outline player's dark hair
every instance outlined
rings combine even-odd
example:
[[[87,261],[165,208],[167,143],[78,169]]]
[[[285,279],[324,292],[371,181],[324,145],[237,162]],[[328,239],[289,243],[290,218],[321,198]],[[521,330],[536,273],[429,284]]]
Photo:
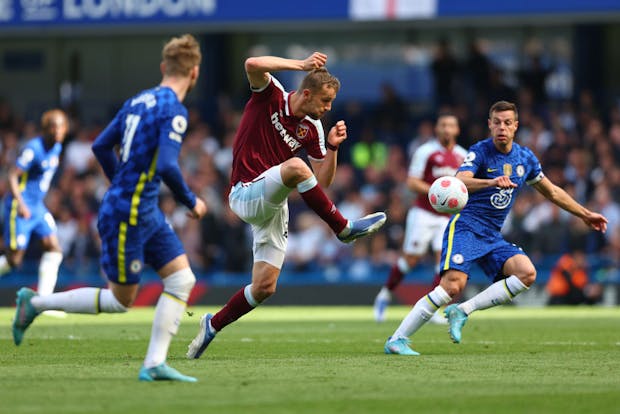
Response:
[[[189,76],[192,68],[200,64],[201,58],[201,53],[198,41],[190,34],[185,34],[179,37],[174,37],[167,42],[163,48],[162,53],[162,60],[165,65],[165,74],[171,76]]]
[[[498,101],[492,105],[489,111],[489,119],[492,118],[492,114],[495,112],[513,111],[515,115],[515,120],[518,120],[518,112],[516,104],[506,101]]]
[[[445,110],[440,112],[439,112],[436,118],[435,122],[437,123],[441,118],[448,117],[453,117],[457,120],[457,124],[459,123],[459,119],[457,115],[452,111]]]
[[[310,72],[306,75],[302,81],[300,86],[300,90],[307,89],[314,92],[322,89],[324,84],[338,92],[340,88],[340,81],[336,77],[329,73],[326,68],[322,67],[322,68],[315,69]]]

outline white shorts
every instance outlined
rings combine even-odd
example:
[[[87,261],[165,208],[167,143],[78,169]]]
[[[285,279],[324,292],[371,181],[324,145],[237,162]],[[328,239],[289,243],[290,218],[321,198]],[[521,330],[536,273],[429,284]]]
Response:
[[[293,189],[285,186],[281,178],[279,165],[267,170],[251,182],[245,183],[239,182],[231,190],[229,197],[229,204],[231,208],[242,220],[251,225],[253,234],[253,248],[254,262],[264,261],[280,269],[283,264],[287,245],[288,227],[288,206],[287,202],[288,196]]]
[[[435,214],[418,207],[412,207],[409,211],[407,217],[405,233],[405,238],[403,244],[403,252],[406,254],[421,256],[427,253],[430,245],[434,252],[440,252],[442,248],[443,234],[446,227],[449,221],[449,217]]]

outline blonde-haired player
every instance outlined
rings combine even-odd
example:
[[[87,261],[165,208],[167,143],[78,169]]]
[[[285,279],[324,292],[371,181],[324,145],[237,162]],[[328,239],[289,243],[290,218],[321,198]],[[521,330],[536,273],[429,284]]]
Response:
[[[93,150],[111,184],[103,199],[99,212],[98,227],[102,242],[101,265],[109,281],[108,289],[88,287],[40,297],[28,288],[22,288],[17,295],[17,306],[12,335],[17,346],[21,343],[24,332],[41,311],[51,309],[63,310],[70,313],[113,313],[126,312],[136,298],[142,269],[147,264],[153,267],[162,279],[164,289],[156,306],[149,346],[138,378],[142,381],[169,380],[195,382],[195,378],[183,375],[166,364],[167,352],[173,336],[177,331],[195,280],[183,247],[158,206],[159,189],[162,181],[172,190],[178,200],[187,207],[189,216],[199,219],[207,212],[206,204],[192,193],[183,179],[178,163],[178,156],[188,124],[188,115],[182,101],[197,82],[201,57],[199,44],[193,36],[186,35],[171,39],[163,48],[161,67],[163,78],[158,86],[144,91],[127,100],[115,117],[93,144]],[[120,146],[120,155],[115,152],[115,146]]]

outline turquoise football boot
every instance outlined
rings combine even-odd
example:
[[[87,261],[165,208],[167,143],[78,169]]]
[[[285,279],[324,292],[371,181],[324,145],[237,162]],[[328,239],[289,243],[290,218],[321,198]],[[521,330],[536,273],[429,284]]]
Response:
[[[409,356],[419,356],[419,353],[410,348],[411,340],[408,338],[403,337],[399,337],[392,339],[392,337],[389,337],[385,344],[384,348],[385,354],[393,354]]]
[[[184,375],[179,372],[173,368],[168,366],[165,362],[157,366],[151,368],[147,368],[143,366],[140,371],[138,379],[141,381],[151,382],[154,381],[169,381],[192,382],[197,382],[197,379],[193,377]]]
[[[462,335],[461,331],[468,319],[468,317],[465,312],[460,309],[457,304],[453,304],[445,307],[444,313],[449,323],[449,331],[451,339],[455,343],[460,343]]]
[[[13,337],[15,345],[20,345],[22,341],[24,333],[38,315],[39,314],[31,303],[31,298],[38,294],[32,290],[23,286],[17,293],[16,302],[16,311],[12,326]]]

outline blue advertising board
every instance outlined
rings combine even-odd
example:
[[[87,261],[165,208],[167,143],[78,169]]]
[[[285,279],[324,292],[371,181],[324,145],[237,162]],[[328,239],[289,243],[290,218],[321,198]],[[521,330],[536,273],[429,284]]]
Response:
[[[620,13],[620,0],[544,0],[533,2],[499,2],[495,0],[385,0],[314,0],[310,3],[297,0],[275,0],[262,2],[254,0],[0,0],[0,29],[51,27],[62,29],[73,26],[99,26],[165,24],[194,23],[214,23],[233,26],[245,23],[278,22],[293,23],[297,22],[330,21],[334,22],[404,20],[486,16],[596,13],[601,14]]]
[[[324,20],[347,17],[346,2],[339,3],[327,0],[314,0],[312,9],[296,1],[283,1],[261,2],[249,0],[0,0],[0,28],[11,26],[52,26],[91,25],[138,24],[142,23],[151,24],[201,22],[234,23],[270,21]]]

